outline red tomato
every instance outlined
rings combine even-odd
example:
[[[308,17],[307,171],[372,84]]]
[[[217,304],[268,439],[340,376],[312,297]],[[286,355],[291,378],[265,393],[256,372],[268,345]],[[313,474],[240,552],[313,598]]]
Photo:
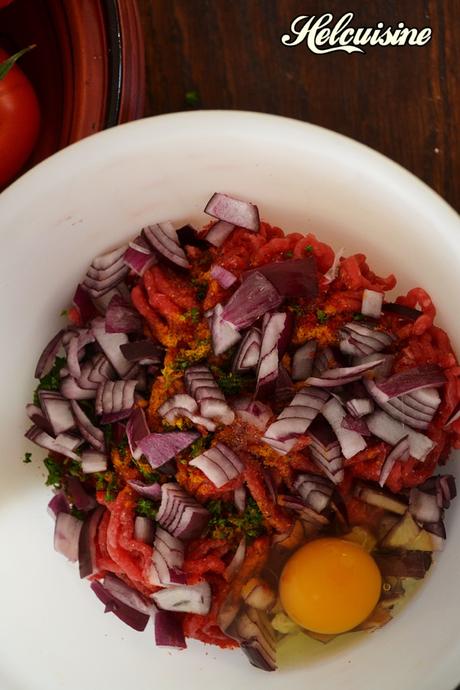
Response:
[[[20,170],[33,150],[38,134],[40,122],[40,115],[39,104],[32,86],[27,78],[18,66],[14,65],[3,78],[0,78],[0,188],[13,178]],[[0,66],[10,56],[0,48]]]

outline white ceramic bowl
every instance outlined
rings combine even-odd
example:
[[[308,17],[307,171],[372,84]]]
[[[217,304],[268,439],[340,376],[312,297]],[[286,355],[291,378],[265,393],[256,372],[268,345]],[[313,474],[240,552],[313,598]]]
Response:
[[[460,680],[460,515],[455,503],[449,515],[447,547],[421,592],[392,623],[358,643],[322,649],[309,658],[287,661],[278,673],[266,674],[251,668],[238,652],[223,652],[191,642],[188,652],[155,650],[151,628],[142,635],[124,627],[115,617],[102,615],[101,606],[73,567],[52,551],[52,522],[45,510],[48,497],[37,462],[33,466],[20,463],[25,451],[23,405],[30,397],[35,359],[60,322],[60,311],[68,304],[77,281],[94,255],[130,236],[149,221],[203,222],[203,206],[213,191],[224,191],[258,203],[263,217],[289,231],[313,231],[334,246],[367,253],[372,267],[383,274],[395,272],[401,290],[420,284],[430,292],[438,305],[439,325],[446,327],[460,353],[460,322],[458,312],[460,253],[460,224],[457,215],[440,198],[410,174],[377,153],[337,134],[303,123],[260,114],[235,112],[195,112],[163,116],[132,123],[90,137],[44,161],[0,196],[1,242],[1,379],[2,473],[0,484],[0,689],[11,690],[152,689],[233,690],[250,686],[254,690],[277,688],[328,690],[334,688],[361,690],[452,690]]]

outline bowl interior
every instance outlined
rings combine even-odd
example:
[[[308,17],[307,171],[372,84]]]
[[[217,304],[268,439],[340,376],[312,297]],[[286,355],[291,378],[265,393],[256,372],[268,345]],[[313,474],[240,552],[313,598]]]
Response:
[[[291,690],[301,689],[308,683],[319,690],[333,687],[380,690],[388,687],[451,690],[460,678],[460,633],[457,624],[460,522],[455,503],[449,516],[447,547],[423,588],[394,621],[377,633],[363,637],[359,644],[340,644],[314,653],[286,654],[279,674],[265,674],[251,668],[241,656],[192,643],[187,653],[155,649],[151,628],[143,636],[123,627],[115,618],[101,615],[102,609],[73,567],[52,551],[52,521],[46,514],[47,491],[41,484],[41,469],[20,463],[27,445],[22,436],[26,426],[22,410],[33,387],[33,362],[60,322],[59,312],[69,304],[75,285],[93,256],[132,235],[147,223],[170,219],[179,224],[207,222],[202,209],[213,191],[224,191],[258,203],[262,217],[288,231],[313,232],[337,248],[365,252],[374,271],[398,275],[398,292],[421,284],[437,302],[439,324],[447,329],[460,352],[460,321],[454,318],[460,260],[460,225],[456,214],[435,194],[404,170],[369,149],[328,131],[294,121],[254,113],[192,112],[139,121],[91,137],[50,158],[22,178],[0,196],[3,235],[1,312],[5,335],[1,340],[3,477],[0,487],[0,534],[7,551],[0,561],[3,624],[0,628],[0,686],[10,688],[77,690],[91,681],[93,687],[125,688],[135,675],[138,690],[156,687],[202,689],[218,686],[224,690],[251,685],[254,690],[283,687],[287,681]]]

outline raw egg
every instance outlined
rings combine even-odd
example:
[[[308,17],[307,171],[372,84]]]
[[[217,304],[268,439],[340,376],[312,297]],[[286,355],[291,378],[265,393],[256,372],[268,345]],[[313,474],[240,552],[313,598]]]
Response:
[[[324,634],[336,634],[345,632],[354,628],[367,618],[375,607],[381,595],[381,575],[373,558],[358,544],[337,538],[320,538],[304,545],[293,554],[285,565],[280,578],[280,599],[286,614],[296,623],[305,629]]]

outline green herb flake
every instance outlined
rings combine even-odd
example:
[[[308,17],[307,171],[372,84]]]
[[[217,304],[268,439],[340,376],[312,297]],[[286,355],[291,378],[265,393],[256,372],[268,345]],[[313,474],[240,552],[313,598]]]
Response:
[[[112,502],[116,497],[119,491],[118,479],[117,479],[116,475],[112,475],[109,480],[105,488],[105,501]]]
[[[304,250],[306,253],[310,253],[313,252],[313,245],[309,244],[305,246]]]
[[[53,458],[47,457],[43,461],[48,474],[45,484],[48,486],[52,486],[56,488],[61,488],[64,472],[64,468],[62,464]]]
[[[299,316],[303,316],[305,312],[304,309],[301,305],[297,304],[290,304],[292,305],[288,305],[288,309],[295,314]]]
[[[200,311],[198,307],[192,307],[192,308],[186,311],[183,316],[184,319],[196,324],[199,323],[200,319]]]
[[[137,503],[135,511],[137,515],[149,518],[153,520],[155,519],[158,512],[158,505],[151,500],[146,498],[140,498]]]
[[[325,323],[328,319],[329,318],[328,316],[324,310],[318,309],[316,312],[316,316],[318,321],[320,324]]]
[[[68,309],[64,309],[60,312],[60,316],[63,317],[67,317],[68,315]]]
[[[208,434],[207,436],[202,436],[192,443],[189,448],[189,458],[193,459],[202,453],[209,448],[213,436]]]
[[[34,404],[39,404],[38,392],[39,390],[58,391],[61,383],[60,371],[66,364],[66,357],[56,357],[52,369],[47,375],[40,379],[40,381],[34,393]]]
[[[185,101],[186,105],[190,107],[195,108],[199,106],[201,101],[199,93],[196,89],[191,89],[193,90],[188,90],[185,94]]]
[[[238,395],[247,382],[241,375],[230,372],[226,372],[216,367],[214,370],[219,387],[225,395]]]
[[[220,500],[212,500],[206,506],[211,515],[208,525],[208,533],[212,538],[235,539],[243,534],[250,540],[264,533],[265,529],[263,517],[261,512],[253,498],[249,496],[244,513],[238,514],[233,504],[224,502]]]
[[[26,452],[24,456],[23,463],[27,464],[32,462],[32,455],[30,452]]]
[[[71,509],[70,514],[78,519],[82,521],[84,521],[86,516],[85,512],[73,506]]]
[[[284,258],[289,259],[293,257],[293,251],[291,250],[287,250],[289,251],[284,252]]]
[[[355,313],[353,316],[353,320],[357,321],[361,321],[365,319],[365,316],[361,313]]]

